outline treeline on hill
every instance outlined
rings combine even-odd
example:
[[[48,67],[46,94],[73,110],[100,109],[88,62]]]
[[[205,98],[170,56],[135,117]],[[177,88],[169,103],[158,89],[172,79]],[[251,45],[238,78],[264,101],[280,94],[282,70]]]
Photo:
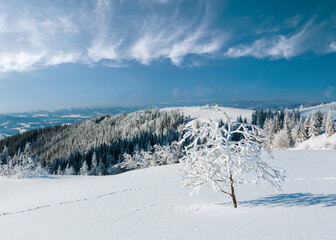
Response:
[[[302,118],[298,110],[288,110],[274,111],[263,109],[257,109],[252,115],[252,124],[258,125],[265,130],[265,143],[266,147],[272,150],[280,150],[295,146],[304,141],[312,137],[315,137],[325,132],[328,138],[336,132],[335,125],[330,111],[328,117],[327,114],[323,113],[319,110],[313,112],[311,117]]]
[[[157,109],[149,109],[142,111],[136,112],[129,114],[124,113],[113,116],[108,115],[73,125],[67,126],[57,126],[34,130],[6,138],[0,141],[0,149],[4,149],[8,145],[7,151],[9,156],[14,156],[22,151],[19,149],[24,149],[27,143],[30,143],[30,151],[32,156],[36,156],[44,167],[48,169],[49,173],[59,173],[70,172],[74,174],[80,174],[80,169],[87,167],[87,174],[97,175],[103,172],[105,174],[112,174],[115,170],[113,166],[123,161],[124,154],[134,155],[142,150],[153,153],[160,146],[169,145],[180,138],[183,130],[183,125],[186,119],[179,111],[161,111]],[[99,167],[103,171],[98,171]]]

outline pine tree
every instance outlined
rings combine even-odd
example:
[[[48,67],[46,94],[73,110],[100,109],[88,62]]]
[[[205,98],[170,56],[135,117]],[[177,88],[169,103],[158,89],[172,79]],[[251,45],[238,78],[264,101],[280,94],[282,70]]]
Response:
[[[283,122],[283,128],[285,128],[285,127],[289,129],[290,129],[291,125],[291,117],[290,113],[286,108]]]
[[[310,124],[310,120],[309,116],[307,116],[304,122],[304,127],[305,133],[307,137],[308,140],[309,137],[309,132]]]
[[[24,155],[27,157],[31,155],[31,144],[30,143],[26,143],[24,151]]]
[[[301,117],[300,120],[297,126],[296,133],[297,139],[297,143],[300,143],[308,139],[307,133],[304,126],[303,120]]]
[[[85,160],[82,165],[82,166],[79,171],[80,173],[80,175],[85,175],[85,176],[89,174],[88,164],[87,164],[86,160]]]
[[[323,116],[322,123],[321,131],[325,132],[326,130],[327,115],[326,112],[323,112]]]
[[[280,130],[280,124],[279,117],[277,114],[274,118],[273,122],[274,128],[274,133],[278,133]]]
[[[63,173],[61,169],[61,165],[59,165],[57,171],[57,175],[63,175]]]
[[[320,115],[315,112],[313,112],[312,115],[310,122],[309,135],[309,137],[314,137],[319,135],[320,133],[320,128],[321,124],[319,116]]]
[[[97,157],[95,152],[94,151],[91,162],[90,175],[97,175]]]
[[[70,163],[68,163],[64,171],[64,175],[75,175],[75,171],[72,165],[70,168],[69,164]]]
[[[97,174],[100,176],[106,175],[107,171],[101,158],[100,157],[99,163],[97,169]]]
[[[326,133],[327,137],[329,137],[333,135],[333,133],[334,135],[336,131],[335,128],[335,124],[333,120],[333,118],[330,110],[329,112],[326,123]]]
[[[316,114],[317,122],[317,126],[320,132],[322,131],[323,118],[323,114],[322,113],[320,110],[317,110],[315,116]]]
[[[8,162],[9,157],[8,148],[5,146],[2,152],[1,157],[2,155],[2,160],[3,164],[9,163]]]

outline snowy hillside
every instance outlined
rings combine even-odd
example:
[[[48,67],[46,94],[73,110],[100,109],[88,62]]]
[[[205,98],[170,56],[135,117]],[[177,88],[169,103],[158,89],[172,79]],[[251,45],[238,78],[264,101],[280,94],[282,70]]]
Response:
[[[332,102],[332,103],[325,104],[321,104],[316,106],[305,108],[303,108],[299,109],[301,116],[305,117],[310,116],[312,115],[313,111],[315,111],[319,110],[323,113],[324,112],[328,114],[329,111],[332,111],[333,117],[335,120],[336,118],[336,102]]]
[[[336,149],[336,134],[328,138],[325,133],[321,135],[314,137],[312,137],[309,139],[301,143],[297,146],[296,145],[295,149],[306,150],[313,150],[332,149]],[[335,158],[336,160],[336,155]]]
[[[189,116],[193,119],[198,117],[201,121],[204,118],[210,118],[212,117],[213,109],[212,107],[207,105],[207,106],[184,107],[174,107],[164,108],[161,110],[178,110],[182,112],[185,116]],[[253,110],[244,109],[236,108],[223,107],[219,107],[220,110],[224,112],[233,120],[236,120],[240,115],[243,119],[245,118],[249,121],[251,120],[251,116],[253,112]],[[219,111],[215,113],[214,118],[217,120],[224,118],[222,112],[219,112]]]
[[[118,175],[99,177],[66,176],[40,179],[15,180],[0,178],[0,239],[42,239],[148,239],[334,239],[336,232],[336,197],[335,193],[336,183],[336,166],[335,161],[336,151],[283,151],[275,153],[275,160],[269,160],[271,165],[280,166],[287,171],[287,179],[283,186],[283,192],[279,193],[263,184],[257,186],[250,184],[237,187],[238,209],[233,209],[231,201],[226,195],[205,190],[198,196],[188,196],[187,190],[181,187],[178,165],[151,168],[133,171]]]

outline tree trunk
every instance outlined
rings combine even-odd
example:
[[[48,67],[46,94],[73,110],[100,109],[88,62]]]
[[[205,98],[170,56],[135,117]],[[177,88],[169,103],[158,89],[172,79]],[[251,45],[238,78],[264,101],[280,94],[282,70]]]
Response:
[[[234,207],[235,208],[237,208],[237,203],[234,191],[233,181],[232,176],[230,176],[231,186],[231,191],[230,195],[232,199]]]

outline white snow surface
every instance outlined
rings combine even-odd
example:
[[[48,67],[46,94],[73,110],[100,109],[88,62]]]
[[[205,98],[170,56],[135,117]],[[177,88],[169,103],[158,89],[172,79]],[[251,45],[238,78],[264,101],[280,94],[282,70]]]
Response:
[[[329,137],[328,138],[325,133],[318,136],[312,137],[305,141],[297,145],[294,149],[305,150],[315,150],[332,149],[336,150],[336,134],[333,135]],[[336,155],[335,158],[336,160]]]
[[[336,102],[330,102],[332,103],[322,104],[316,106],[305,108],[299,109],[301,116],[305,118],[308,116],[311,116],[313,112],[319,110],[323,113],[324,111],[327,115],[331,110],[334,119],[336,119]]]
[[[283,192],[279,193],[263,184],[257,186],[252,184],[240,185],[235,188],[239,208],[234,209],[229,197],[222,193],[212,192],[209,187],[196,196],[189,196],[187,190],[181,187],[179,165],[164,166],[132,171],[118,175],[97,177],[91,176],[53,176],[49,178],[16,180],[0,178],[0,239],[12,240],[25,239],[35,240],[56,239],[207,239],[335,239],[336,229],[336,151],[281,151],[274,153],[275,160],[266,160],[270,165],[279,166],[286,170],[287,180],[282,184]]]
[[[223,119],[225,122],[226,118],[222,112],[225,112],[230,118],[232,120],[236,121],[237,117],[242,116],[243,120],[245,118],[249,121],[251,121],[251,117],[253,112],[253,110],[225,107],[217,107],[222,111],[216,111],[214,115],[212,115],[214,108],[211,106],[205,105],[207,106],[180,107],[171,107],[160,109],[163,110],[169,111],[174,110],[178,110],[184,114],[186,116],[190,116],[192,120],[193,119],[198,119],[202,121],[207,118],[211,118],[212,116],[217,120]]]

